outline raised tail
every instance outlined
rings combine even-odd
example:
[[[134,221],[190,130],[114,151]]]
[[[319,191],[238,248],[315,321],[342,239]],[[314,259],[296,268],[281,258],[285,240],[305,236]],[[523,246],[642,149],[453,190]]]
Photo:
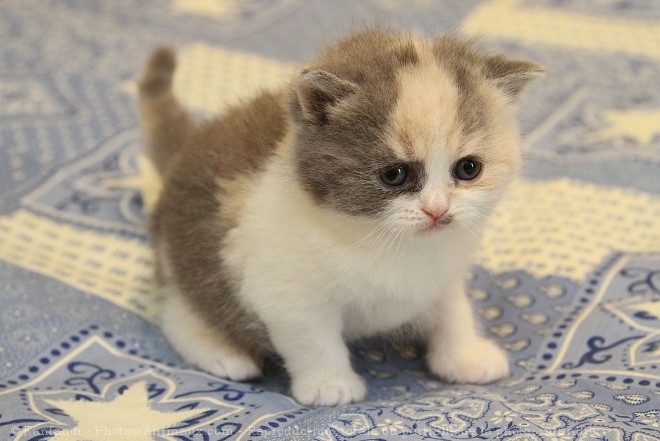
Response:
[[[155,50],[148,62],[139,83],[139,93],[141,117],[148,144],[148,153],[156,168],[162,177],[166,172],[173,156],[179,150],[195,128],[195,124],[181,106],[173,95],[172,86],[173,77],[176,66],[176,57],[173,49],[162,47]]]

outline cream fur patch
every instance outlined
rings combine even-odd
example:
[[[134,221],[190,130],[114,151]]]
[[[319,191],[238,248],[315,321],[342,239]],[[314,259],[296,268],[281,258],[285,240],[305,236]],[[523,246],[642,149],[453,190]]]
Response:
[[[431,57],[426,48],[418,48],[421,53],[419,64],[400,71],[398,79],[399,85],[399,98],[395,107],[388,133],[391,142],[390,146],[404,159],[428,161],[432,160],[431,155],[438,150],[445,150],[445,146],[457,148],[455,144],[457,140],[456,109],[458,105],[458,92],[452,78]]]

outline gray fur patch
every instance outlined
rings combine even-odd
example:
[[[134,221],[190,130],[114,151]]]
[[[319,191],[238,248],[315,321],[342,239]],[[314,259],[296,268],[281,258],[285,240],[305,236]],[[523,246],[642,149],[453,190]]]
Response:
[[[466,136],[485,128],[488,122],[487,104],[479,89],[479,84],[484,81],[482,70],[484,64],[480,54],[469,44],[448,36],[443,36],[434,41],[434,53],[438,61],[453,77],[459,93],[459,102],[457,112],[458,118],[462,123],[463,132]]]
[[[376,217],[401,193],[385,187],[378,179],[379,170],[403,162],[386,144],[383,134],[399,96],[397,77],[399,70],[417,65],[421,59],[412,37],[388,31],[368,30],[344,40],[322,52],[290,89],[280,94],[263,93],[246,104],[230,109],[225,117],[199,125],[191,122],[171,93],[173,58],[168,51],[157,53],[144,77],[142,97],[144,123],[155,159],[165,179],[164,189],[151,220],[150,231],[153,242],[168,252],[167,266],[178,289],[204,322],[240,350],[252,355],[257,361],[272,349],[266,329],[258,318],[242,306],[237,294],[242,281],[234,278],[223,262],[221,244],[237,220],[232,208],[222,204],[219,199],[241,198],[234,185],[264,169],[288,130],[296,131],[295,160],[297,179],[318,204],[353,215]],[[485,58],[467,44],[448,37],[436,40],[433,49],[438,61],[454,78],[460,93],[459,115],[468,131],[478,130],[488,122],[478,84],[486,78],[497,82],[505,93],[515,94],[528,75],[522,65],[498,60],[486,65]],[[426,178],[422,162],[408,163],[418,176],[417,184],[407,192],[419,192]]]
[[[224,267],[219,247],[224,237],[234,221],[228,218],[216,196],[224,190],[218,184],[218,178],[228,181],[259,171],[273,154],[278,143],[285,134],[285,110],[280,96],[264,93],[242,107],[231,109],[226,117],[207,123],[193,133],[180,148],[173,162],[157,207],[151,218],[150,232],[153,242],[164,242],[169,253],[168,265],[172,271],[175,283],[190,305],[205,322],[238,348],[260,360],[271,347],[266,330],[257,318],[241,305],[235,294],[241,281],[232,279],[231,274]]]
[[[298,130],[298,141],[296,147],[297,172],[303,186],[319,204],[328,206],[352,215],[377,216],[398,193],[385,188],[377,179],[378,171],[387,166],[402,162],[394,152],[384,144],[383,132],[398,97],[396,77],[400,69],[418,63],[418,55],[411,37],[386,31],[369,30],[355,35],[327,49],[309,65],[309,69],[325,71],[342,80],[357,85],[357,89],[341,99],[331,103],[321,124],[307,117],[299,98],[300,82],[296,83],[291,94],[291,111]],[[424,176],[420,166],[419,175]]]
[[[433,50],[438,61],[453,77],[459,92],[459,106],[457,110],[458,117],[463,123],[463,131],[466,136],[487,127],[489,118],[489,104],[480,87],[482,83],[490,81],[513,101],[514,101],[527,83],[544,72],[543,67],[530,61],[513,59],[501,54],[490,55],[482,53],[472,43],[449,36],[443,36],[435,39]]]

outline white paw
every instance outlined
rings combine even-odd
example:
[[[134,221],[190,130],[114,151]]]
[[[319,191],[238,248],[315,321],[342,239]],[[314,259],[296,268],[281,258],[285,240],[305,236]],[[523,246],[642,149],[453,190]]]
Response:
[[[505,352],[493,342],[484,338],[479,338],[476,342],[467,347],[454,348],[450,351],[446,350],[442,352],[437,351],[429,354],[428,361],[430,370],[444,380],[453,383],[484,384],[493,382],[509,376],[509,364]]]
[[[198,365],[201,369],[219,377],[229,379],[233,381],[243,381],[255,378],[261,376],[261,371],[259,367],[252,358],[246,355],[236,353],[234,354],[225,353],[221,354],[217,354],[204,360],[198,360]]]
[[[309,378],[302,380],[293,379],[292,390],[294,396],[301,404],[312,407],[321,406],[332,406],[343,405],[355,402],[362,401],[365,397],[367,391],[365,381],[354,372],[345,375],[327,377],[320,375],[316,378]]]

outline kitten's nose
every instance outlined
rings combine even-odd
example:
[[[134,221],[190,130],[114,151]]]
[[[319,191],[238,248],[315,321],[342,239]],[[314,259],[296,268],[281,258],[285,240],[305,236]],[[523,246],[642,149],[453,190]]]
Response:
[[[432,207],[428,207],[426,208],[422,208],[422,211],[434,221],[436,221],[444,216],[448,210],[447,208],[443,207],[437,207],[430,208]]]

